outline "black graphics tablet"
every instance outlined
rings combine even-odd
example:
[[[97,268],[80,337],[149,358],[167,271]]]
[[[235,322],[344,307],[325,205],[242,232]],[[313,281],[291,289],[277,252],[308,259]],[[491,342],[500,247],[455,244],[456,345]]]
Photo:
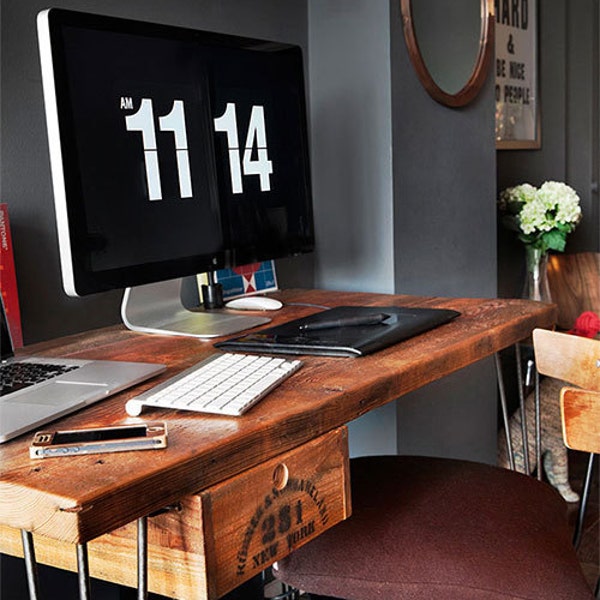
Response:
[[[250,333],[215,344],[219,349],[270,353],[319,355],[353,357],[363,356],[445,324],[461,314],[457,311],[446,309],[420,308],[387,306],[381,307],[349,306],[340,306],[277,326]],[[331,327],[319,328],[324,322],[331,324]],[[370,320],[374,321],[369,324],[355,324]],[[341,326],[334,326],[337,321]]]

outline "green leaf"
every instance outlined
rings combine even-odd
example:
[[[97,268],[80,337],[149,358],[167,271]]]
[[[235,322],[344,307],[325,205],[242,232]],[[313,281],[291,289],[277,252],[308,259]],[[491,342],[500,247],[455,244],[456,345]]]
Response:
[[[560,252],[564,251],[566,244],[566,232],[560,231],[555,229],[544,233],[542,237],[547,248]]]

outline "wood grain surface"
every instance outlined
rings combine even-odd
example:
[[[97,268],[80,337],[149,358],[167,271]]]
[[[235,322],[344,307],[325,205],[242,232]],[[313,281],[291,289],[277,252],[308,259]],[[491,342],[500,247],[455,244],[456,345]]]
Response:
[[[565,333],[541,329],[533,331],[533,339],[536,363],[536,367],[540,374],[545,375],[588,390],[600,391],[600,340],[592,339]]]
[[[565,445],[572,449],[588,453],[600,453],[600,392],[565,387],[561,391],[561,413]]]
[[[557,304],[558,309],[557,324],[561,330],[571,330],[578,316],[587,311],[591,311],[600,316],[600,253],[575,253],[573,254],[555,254],[550,256],[548,266],[548,277],[553,302]]]

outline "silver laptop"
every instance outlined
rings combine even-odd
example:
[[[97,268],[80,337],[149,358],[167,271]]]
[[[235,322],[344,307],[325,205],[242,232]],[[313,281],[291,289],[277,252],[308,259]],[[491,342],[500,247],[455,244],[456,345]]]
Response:
[[[1,357],[0,370],[0,444],[20,435],[35,429],[44,424],[95,402],[158,374],[165,370],[165,365],[158,364],[116,361],[78,360],[31,356],[15,358],[3,304],[0,299],[0,327],[1,331],[0,346]]]

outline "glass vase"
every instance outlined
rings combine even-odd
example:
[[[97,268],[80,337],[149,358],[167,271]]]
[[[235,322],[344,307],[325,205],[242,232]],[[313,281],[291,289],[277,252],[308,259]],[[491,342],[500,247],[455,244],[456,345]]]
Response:
[[[527,299],[549,303],[552,302],[547,273],[548,254],[537,248],[526,245],[525,250],[526,266],[525,281],[523,289],[522,297]]]

